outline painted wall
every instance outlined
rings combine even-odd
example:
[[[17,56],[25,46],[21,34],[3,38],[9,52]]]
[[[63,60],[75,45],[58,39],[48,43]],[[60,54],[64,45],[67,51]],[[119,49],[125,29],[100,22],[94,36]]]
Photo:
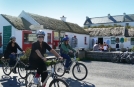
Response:
[[[114,38],[119,38],[119,40],[122,38],[126,39],[124,38],[128,39],[125,41],[125,39],[123,43],[119,42],[119,45],[123,44],[123,48],[128,48],[126,47],[132,48],[134,45],[131,45],[131,38],[133,37],[127,37],[121,36],[117,36]],[[110,44],[109,45],[113,48],[117,47],[116,46],[116,44],[111,44],[111,38],[112,36],[108,37],[103,37],[103,43],[107,41],[108,39],[110,42]],[[91,43],[90,44],[90,48],[94,47],[93,46],[92,41],[92,39],[94,39],[98,40],[99,37],[91,37],[90,39]]]
[[[89,37],[90,39],[89,35],[81,34],[73,33],[69,32],[65,32],[66,36],[67,34],[69,38],[71,41],[71,38],[75,35],[78,40],[78,45],[77,45],[79,48],[82,47],[86,49],[89,49]],[[87,39],[86,40],[87,44],[85,44],[84,40],[86,36]]]

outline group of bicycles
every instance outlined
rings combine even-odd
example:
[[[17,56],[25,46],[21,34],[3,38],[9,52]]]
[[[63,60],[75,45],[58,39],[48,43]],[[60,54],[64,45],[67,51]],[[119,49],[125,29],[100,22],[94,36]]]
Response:
[[[19,75],[22,79],[26,79],[25,80],[26,87],[41,87],[41,82],[38,84],[34,84],[34,81],[33,80],[35,76],[37,68],[34,68],[30,66],[29,65],[22,62],[20,57],[22,56],[22,53],[18,53],[17,56],[16,60],[17,60],[16,64],[13,67],[9,66],[9,61],[10,59],[1,58],[2,64],[2,68],[5,75],[10,75],[13,71],[15,67],[17,67]],[[48,72],[48,75],[46,79],[43,83],[44,84],[46,84],[49,78],[52,77],[52,81],[50,82],[49,87],[69,87],[68,83],[64,80],[59,77],[62,77],[66,72],[66,71],[64,67],[65,65],[65,61],[67,60],[60,60],[54,56],[48,56],[50,57],[46,57],[49,62],[50,60],[50,70],[45,71],[43,72]],[[70,68],[68,72],[69,73],[72,67],[72,73],[75,79],[80,81],[84,80],[87,76],[88,72],[87,67],[82,63],[78,61],[77,62],[76,53],[74,53],[74,57],[72,58],[72,62],[69,68]]]
[[[134,64],[134,53],[132,52],[124,51],[126,52],[122,52],[116,53],[113,55],[112,62],[116,63],[120,63],[125,62],[129,64]]]

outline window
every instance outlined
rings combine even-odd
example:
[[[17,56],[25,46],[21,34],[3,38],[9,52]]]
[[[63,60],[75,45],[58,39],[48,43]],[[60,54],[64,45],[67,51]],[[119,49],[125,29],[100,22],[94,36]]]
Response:
[[[51,33],[47,33],[47,43],[50,44],[51,44]]]
[[[111,44],[115,44],[115,37],[111,37]]]
[[[134,38],[131,38],[131,45],[134,45]]]
[[[87,38],[85,36],[84,41],[86,45],[87,43]]]
[[[29,37],[28,33],[24,33],[24,44],[29,44],[30,43],[28,39],[28,35]]]

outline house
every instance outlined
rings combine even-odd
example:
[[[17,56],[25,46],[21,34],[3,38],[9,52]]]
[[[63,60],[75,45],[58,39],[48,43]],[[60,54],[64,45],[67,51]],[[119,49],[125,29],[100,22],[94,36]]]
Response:
[[[131,48],[134,46],[134,29],[133,27],[129,29],[128,29],[125,27],[110,27],[108,28],[91,28],[85,29],[88,33],[89,31],[90,39],[90,43],[91,41],[90,45],[91,49],[96,42],[97,42],[101,44],[103,44],[105,42],[113,48],[119,48],[117,49],[126,48],[128,47]]]
[[[123,13],[123,15],[117,15],[113,16],[109,14],[107,16],[101,17],[96,17],[92,18],[86,17],[86,19],[84,23],[84,26],[89,28],[90,27],[103,26],[101,25],[106,26],[110,26],[108,25],[113,26],[120,26],[118,27],[123,26],[134,26],[134,14],[129,14]]]
[[[1,19],[0,26],[0,46],[3,53],[8,43],[10,39],[9,39],[12,35],[16,36],[16,40],[17,42],[23,49],[24,50],[29,47],[31,47],[32,43],[37,39],[36,36],[36,32],[35,30],[31,30],[30,26],[33,25],[43,25],[43,30],[45,31],[46,35],[47,36],[43,39],[53,48],[56,49],[58,46],[60,42],[60,38],[61,39],[66,36],[68,36],[70,39],[71,42],[73,37],[77,37],[78,43],[77,41],[77,46],[79,47],[83,47],[87,49],[89,48],[89,36],[85,30],[78,25],[73,23],[66,22],[65,20],[59,20],[52,18],[42,16],[34,14],[29,13],[22,11],[20,15],[18,17],[2,14],[0,14],[0,21]],[[37,30],[39,30],[38,28]],[[2,47],[1,45],[2,43]]]
[[[88,34],[83,28],[76,24],[72,23],[66,22],[66,18],[65,17],[61,17],[62,20],[60,20],[52,18],[39,15],[30,13],[23,11],[22,11],[20,15],[19,16],[19,17],[23,17],[24,18],[28,21],[33,25],[43,25],[44,27],[44,29],[43,29],[46,33],[47,35],[51,36],[51,38],[47,37],[46,39],[45,37],[45,41],[49,42],[47,41],[49,40],[50,42],[49,43],[53,48],[57,48],[59,46],[60,40],[61,39],[65,36],[68,36],[70,39],[70,45],[72,40],[72,39],[74,36],[78,38],[78,42],[77,46],[79,47],[83,47],[87,49],[89,48],[89,36]]]

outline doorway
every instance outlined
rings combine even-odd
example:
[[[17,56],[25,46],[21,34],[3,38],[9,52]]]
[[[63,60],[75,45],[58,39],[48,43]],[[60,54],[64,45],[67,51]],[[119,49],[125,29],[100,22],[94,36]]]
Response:
[[[98,43],[103,44],[103,38],[98,38]]]

